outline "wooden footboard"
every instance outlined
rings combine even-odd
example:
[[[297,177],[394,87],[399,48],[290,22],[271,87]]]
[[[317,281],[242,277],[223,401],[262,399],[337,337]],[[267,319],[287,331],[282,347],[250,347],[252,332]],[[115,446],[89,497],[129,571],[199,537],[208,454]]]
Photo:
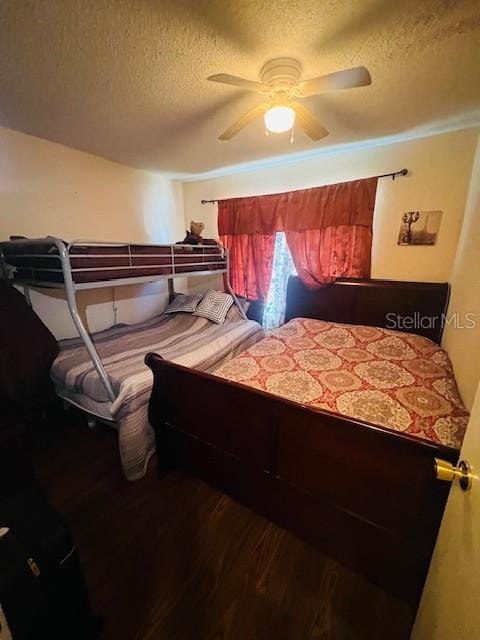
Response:
[[[148,417],[156,432],[159,467],[163,473],[177,466],[191,471],[355,570],[387,590],[413,602],[419,598],[448,493],[448,485],[435,480],[433,470],[435,456],[456,462],[458,451],[329,413],[311,409],[284,399],[165,361],[155,354],[148,354],[146,361],[155,376]]]

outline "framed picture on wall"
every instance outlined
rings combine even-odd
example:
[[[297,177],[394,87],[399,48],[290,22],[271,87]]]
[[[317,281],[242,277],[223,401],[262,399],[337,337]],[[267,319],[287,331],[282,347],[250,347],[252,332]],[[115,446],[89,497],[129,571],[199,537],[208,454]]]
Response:
[[[415,245],[435,245],[442,218],[442,211],[438,210],[430,211],[409,211],[402,214],[400,224],[400,228],[398,238],[398,245],[404,246]]]

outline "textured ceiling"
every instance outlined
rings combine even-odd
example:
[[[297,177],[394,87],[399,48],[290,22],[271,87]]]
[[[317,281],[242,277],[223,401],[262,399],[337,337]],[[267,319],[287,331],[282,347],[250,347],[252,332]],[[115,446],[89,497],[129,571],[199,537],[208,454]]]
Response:
[[[476,0],[235,0],[2,0],[0,7],[0,124],[137,167],[181,173],[203,172],[231,164],[414,131],[427,132],[434,126],[447,128],[480,122],[480,3]],[[305,101],[332,134],[316,144],[298,130],[293,146],[287,134],[265,138],[261,120],[250,126],[228,143],[215,139],[233,120],[262,100],[261,96],[206,81],[207,75],[224,72],[256,79],[265,60],[284,54],[300,59],[306,78],[352,66],[366,65],[372,74],[373,86],[312,97]]]

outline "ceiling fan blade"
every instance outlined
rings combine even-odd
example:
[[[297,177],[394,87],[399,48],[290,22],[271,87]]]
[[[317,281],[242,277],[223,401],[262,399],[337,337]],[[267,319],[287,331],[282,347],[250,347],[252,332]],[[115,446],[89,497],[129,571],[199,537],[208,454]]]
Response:
[[[300,91],[300,95],[305,97],[317,94],[326,91],[352,88],[371,85],[372,80],[369,71],[365,67],[362,66],[335,72],[300,82],[298,86]]]
[[[291,106],[295,111],[298,123],[312,140],[317,141],[329,134],[329,133],[306,107],[298,103],[294,102]]]
[[[271,89],[266,85],[259,82],[246,79],[236,76],[228,74],[218,74],[207,77],[207,80],[217,82],[242,88],[251,91],[259,92],[262,93],[267,92]]]
[[[257,106],[250,110],[239,119],[224,132],[219,136],[219,140],[225,141],[229,140],[239,133],[241,129],[242,129],[249,124],[258,117],[262,116],[269,108],[270,104],[267,102]]]

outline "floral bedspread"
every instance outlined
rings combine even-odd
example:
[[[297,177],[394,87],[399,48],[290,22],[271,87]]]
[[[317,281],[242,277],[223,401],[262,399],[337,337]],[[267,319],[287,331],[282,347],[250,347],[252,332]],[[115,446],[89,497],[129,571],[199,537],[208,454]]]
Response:
[[[456,448],[460,447],[468,420],[468,414],[459,396],[450,361],[446,352],[433,342],[420,336],[367,326],[331,323],[312,319],[296,318],[278,329],[215,371],[215,375],[275,394],[311,407],[330,411]]]

